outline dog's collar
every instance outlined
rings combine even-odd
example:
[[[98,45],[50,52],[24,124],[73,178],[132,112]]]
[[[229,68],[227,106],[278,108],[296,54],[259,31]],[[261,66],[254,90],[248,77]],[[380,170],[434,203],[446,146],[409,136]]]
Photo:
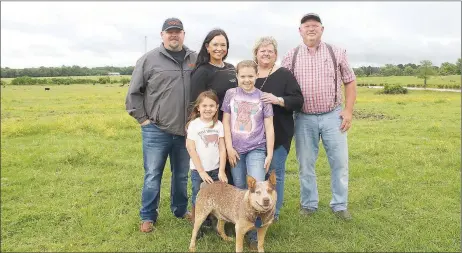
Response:
[[[255,220],[254,225],[256,228],[261,228],[263,226],[263,222],[262,218],[258,215],[257,215]]]

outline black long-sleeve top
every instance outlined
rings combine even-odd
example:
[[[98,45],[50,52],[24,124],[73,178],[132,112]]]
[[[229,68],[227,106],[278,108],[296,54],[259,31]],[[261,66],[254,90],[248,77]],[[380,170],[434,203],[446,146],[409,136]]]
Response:
[[[264,92],[271,93],[277,97],[282,97],[284,100],[284,107],[273,104],[273,112],[274,114],[273,121],[275,136],[275,140],[274,147],[275,149],[282,145],[286,148],[287,152],[289,152],[291,143],[294,133],[294,128],[293,111],[300,111],[304,102],[303,96],[299,85],[292,73],[288,69],[281,67],[267,77],[268,78],[262,89],[261,87],[266,78],[257,78],[255,87],[260,89]]]
[[[225,62],[225,66],[221,68],[208,64],[201,65],[191,76],[191,87],[190,104],[194,103],[200,93],[207,90],[212,90],[217,94],[219,101],[218,118],[221,122],[223,114],[221,110],[222,103],[225,96],[227,90],[231,88],[237,87],[237,81],[235,67],[231,64]]]

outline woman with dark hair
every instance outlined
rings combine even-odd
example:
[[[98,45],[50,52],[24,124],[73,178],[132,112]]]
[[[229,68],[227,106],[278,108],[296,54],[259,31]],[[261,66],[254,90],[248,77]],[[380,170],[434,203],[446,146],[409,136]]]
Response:
[[[203,91],[212,90],[215,92],[219,100],[219,108],[221,108],[223,100],[228,89],[237,87],[236,73],[235,68],[232,64],[224,62],[228,55],[229,41],[226,33],[221,29],[216,28],[209,32],[202,43],[201,48],[196,61],[196,65],[191,74],[191,87],[190,100],[191,104],[196,100],[198,95]],[[228,179],[228,183],[233,185],[233,181],[231,176],[229,163],[227,163],[226,172]],[[218,120],[222,121],[223,112],[219,109]]]
[[[213,90],[217,96],[219,101],[219,108],[221,108],[226,92],[228,89],[237,87],[237,83],[235,67],[231,64],[223,61],[228,57],[229,42],[226,32],[218,28],[209,32],[206,36],[202,44],[196,61],[196,65],[191,74],[190,108],[192,109],[193,103],[202,92],[209,90]],[[227,160],[225,170],[228,181],[228,184],[234,185],[233,179],[231,173],[231,166]],[[225,223],[225,230],[228,235],[234,235],[234,227],[232,223]],[[212,218],[209,217],[204,223],[205,226],[212,226]],[[218,110],[218,120],[222,122],[223,114],[222,110]]]
[[[212,89],[217,95],[219,100],[219,108],[221,108],[223,100],[227,90],[231,88],[237,87],[235,67],[231,64],[224,62],[224,61],[228,55],[229,41],[225,32],[221,29],[214,29],[208,33],[203,42],[196,61],[196,65],[191,74],[191,88],[190,99],[191,105],[196,99],[201,92]],[[219,110],[218,120],[222,120],[223,112]]]

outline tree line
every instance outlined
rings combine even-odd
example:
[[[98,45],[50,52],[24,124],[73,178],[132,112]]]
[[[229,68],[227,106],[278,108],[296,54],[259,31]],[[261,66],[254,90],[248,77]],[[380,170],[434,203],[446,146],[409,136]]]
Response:
[[[461,58],[458,58],[456,63],[445,62],[438,66],[434,66],[431,61],[427,60],[421,61],[419,65],[413,64],[413,63],[393,65],[394,64],[385,64],[385,66],[380,67],[364,66],[357,68],[352,68],[357,76],[365,77],[374,76],[417,76],[438,75],[442,76],[451,75],[461,75]]]
[[[461,75],[461,58],[459,58],[456,63],[445,62],[440,65],[442,66],[435,66],[428,60],[423,61],[418,65],[411,63],[394,65],[392,64],[386,64],[382,67],[362,66],[358,68],[353,68],[356,75],[360,77],[379,76],[419,76],[423,72],[428,72],[432,75]],[[57,77],[80,76],[104,76],[111,72],[117,72],[123,75],[131,75],[135,66],[121,67],[110,66],[89,68],[75,65],[71,66],[63,66],[59,67],[44,67],[34,68],[14,69],[6,67],[1,69],[1,78],[13,78],[26,76],[31,77]],[[428,66],[432,66],[429,70]]]
[[[14,69],[6,67],[1,69],[1,78],[13,78],[26,76],[31,77],[57,77],[80,76],[106,76],[110,72],[117,72],[123,75],[131,75],[134,69],[134,66],[124,67],[118,67],[110,66],[89,68],[87,67],[81,67],[76,65],[70,66],[64,66],[59,67],[44,67],[34,68]]]

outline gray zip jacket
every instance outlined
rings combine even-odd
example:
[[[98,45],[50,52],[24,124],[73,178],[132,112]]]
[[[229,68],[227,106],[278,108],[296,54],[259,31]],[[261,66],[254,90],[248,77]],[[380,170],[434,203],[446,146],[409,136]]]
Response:
[[[127,112],[140,123],[148,119],[160,129],[168,133],[178,135],[185,136],[185,126],[188,116],[188,110],[190,91],[190,74],[196,63],[197,53],[184,46],[182,47],[186,50],[185,59],[182,66],[166,51],[162,43],[161,46],[150,51],[143,55],[137,62],[132,75],[130,84],[125,103]]]

